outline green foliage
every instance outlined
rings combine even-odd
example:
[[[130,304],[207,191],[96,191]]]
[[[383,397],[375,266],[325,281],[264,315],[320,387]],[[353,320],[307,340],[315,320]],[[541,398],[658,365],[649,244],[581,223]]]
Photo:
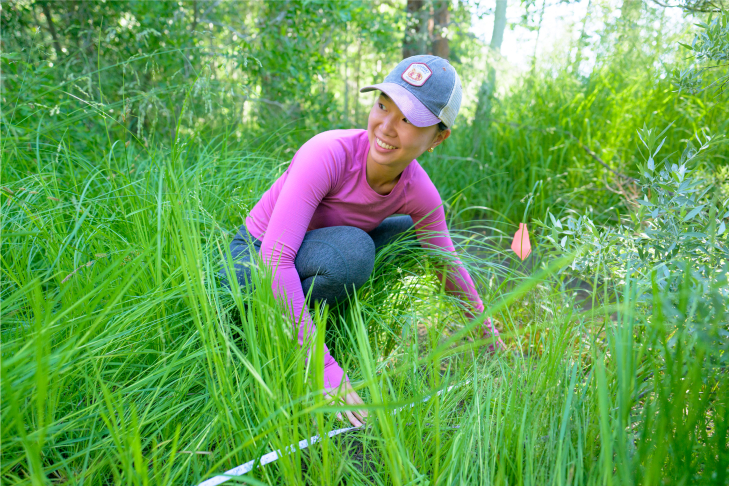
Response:
[[[727,68],[729,64],[729,12],[723,10],[710,22],[700,22],[697,26],[701,29],[695,36],[692,45],[680,44],[689,51],[695,60],[685,69],[675,69],[673,73],[674,81],[680,92],[696,93],[715,87],[715,94],[722,94],[729,79],[729,72]]]
[[[583,76],[563,60],[558,61],[553,71],[541,72],[520,81],[503,97],[494,101],[489,118],[476,118],[467,126],[459,125],[451,137],[431,155],[423,158],[423,163],[446,199],[458,195],[458,211],[465,220],[486,214],[502,228],[507,224],[513,226],[522,221],[526,202],[534,187],[541,181],[540,190],[533,195],[532,214],[539,215],[565,207],[581,212],[588,212],[598,224],[618,222],[621,216],[629,214],[638,191],[629,181],[638,177],[637,163],[643,161],[636,132],[643,126],[672,126],[662,151],[669,153],[682,150],[686,140],[706,128],[721,135],[729,128],[727,104],[705,92],[684,95],[677,101],[670,78],[660,76],[665,73],[659,61],[662,51],[656,50],[648,54],[616,59],[598,66],[587,76]],[[724,144],[715,148],[713,167],[721,167],[729,157],[729,145]]]
[[[320,395],[320,359],[306,363],[264,271],[254,271],[256,292],[225,291],[215,279],[233,233],[311,131],[365,123],[355,88],[377,78],[400,57],[403,6],[381,3],[291,2],[3,2],[1,189],[0,195],[2,451],[2,484],[193,484],[268,452],[340,426],[333,412],[343,410]],[[727,187],[725,183],[727,104],[703,91],[675,96],[659,65],[674,54],[650,9],[632,8],[624,14],[644,27],[638,32],[607,21],[596,68],[588,73],[567,55],[534,72],[495,99],[489,120],[468,118],[469,105],[449,141],[421,160],[444,197],[459,253],[514,354],[486,356],[472,334],[479,321],[465,321],[462,301],[444,294],[436,270],[446,257],[403,240],[379,251],[373,276],[347,306],[314,310],[317,346],[325,340],[369,406],[369,427],[291,454],[252,472],[244,481],[283,484],[728,484],[727,283]],[[514,224],[548,212],[561,226],[551,237],[559,257],[532,275],[502,244]],[[569,259],[580,277],[604,283],[589,310],[580,309],[556,273]],[[477,78],[478,43],[454,24],[452,53]],[[468,9],[461,2],[452,10],[452,22],[468,25]],[[458,387],[424,404],[419,400],[453,384]],[[565,206],[583,217],[560,217]],[[535,247],[534,257],[547,258],[544,247]],[[664,134],[644,127],[669,125]]]
[[[727,438],[729,394],[726,387],[726,334],[710,341],[698,330],[723,329],[729,316],[725,304],[721,313],[700,304],[688,274],[676,293],[654,287],[651,313],[641,312],[640,289],[628,278],[618,297],[622,311],[618,313],[618,321],[605,326],[608,344],[604,354],[597,355],[595,385],[600,423],[601,461],[607,463],[611,454],[615,454],[616,474],[612,477],[604,466],[597,476],[602,484],[726,484],[729,461]]]
[[[287,133],[297,134],[293,129],[320,130],[338,126],[344,116],[338,76],[342,68],[363,85],[377,75],[399,56],[399,16],[395,8],[368,2],[296,1],[286,2],[49,2],[41,9],[40,4],[10,3],[0,11],[3,33],[3,91],[14,96],[13,108],[2,113],[4,128],[19,137],[56,135],[61,126],[79,147],[104,145],[117,138],[148,145],[153,139],[169,144],[175,135],[184,99],[191,90],[182,131],[205,127],[205,132],[215,135],[229,131],[246,140],[287,126]],[[104,114],[107,124],[89,123],[91,114]],[[356,90],[345,87],[345,97],[357,105]],[[54,37],[48,36],[46,26],[55,25]],[[355,59],[350,47],[356,43],[360,45]],[[38,132],[37,122],[41,116],[46,121]]]
[[[588,215],[577,217],[569,215],[563,223],[550,213],[551,224],[545,237],[559,253],[564,252],[576,255],[569,268],[574,272],[593,274],[599,272],[618,282],[624,281],[629,272],[638,285],[644,289],[650,288],[653,281],[661,288],[666,287],[674,276],[688,267],[694,270],[699,293],[712,287],[716,278],[722,278],[722,273],[717,271],[729,258],[725,220],[729,219],[729,199],[718,202],[714,185],[694,176],[695,168],[702,155],[717,143],[706,134],[703,141],[697,136],[701,145],[696,149],[690,141],[677,163],[671,163],[668,156],[657,162],[658,155],[666,140],[655,130],[644,127],[638,134],[646,150],[644,163],[638,164],[642,197],[637,200],[638,210],[630,214],[630,220],[616,226],[598,228]]]

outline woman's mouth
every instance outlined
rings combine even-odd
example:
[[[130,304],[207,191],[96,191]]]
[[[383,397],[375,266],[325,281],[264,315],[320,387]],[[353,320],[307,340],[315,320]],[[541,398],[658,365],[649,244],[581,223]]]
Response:
[[[397,147],[388,144],[383,141],[377,137],[375,137],[376,143],[377,146],[382,149],[389,151],[397,149]]]

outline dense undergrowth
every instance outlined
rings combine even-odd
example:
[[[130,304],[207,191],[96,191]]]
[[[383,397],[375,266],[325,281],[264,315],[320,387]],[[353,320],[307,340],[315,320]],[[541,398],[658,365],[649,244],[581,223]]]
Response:
[[[268,451],[336,427],[330,405],[319,398],[314,370],[304,370],[301,351],[294,348],[289,329],[268,292],[244,296],[222,292],[214,277],[235,224],[282,168],[276,160],[254,156],[251,150],[222,149],[225,139],[206,146],[180,142],[178,151],[139,151],[119,144],[103,164],[62,148],[27,153],[8,142],[4,148],[15,169],[35,170],[40,155],[41,171],[6,183],[3,206],[3,476],[5,482],[114,483],[193,483]],[[522,350],[524,357],[484,355],[466,338],[455,333],[465,328],[457,307],[441,293],[421,249],[393,246],[379,255],[375,274],[348,311],[334,309],[327,339],[372,408],[369,428],[287,457],[252,474],[263,482],[362,483],[454,482],[593,483],[651,483],[667,478],[723,484],[727,461],[726,365],[724,355],[692,337],[691,323],[705,318],[687,295],[680,294],[679,315],[639,312],[631,282],[603,300],[613,305],[584,312],[573,309],[569,293],[546,273],[529,276],[483,232],[492,225],[475,221],[461,234],[464,254],[488,254],[490,259],[465,258],[490,310],[502,322],[511,350]],[[462,386],[423,405],[418,399],[452,383]],[[726,323],[726,314],[711,317],[718,330]],[[390,411],[409,402],[416,405],[392,417]]]
[[[188,144],[180,152],[139,152],[121,147],[105,169],[76,153],[40,152],[51,161],[41,172],[10,183],[3,202],[3,478],[8,482],[109,483],[193,483],[268,451],[336,427],[331,407],[316,394],[315,364],[308,370],[270,293],[230,294],[221,291],[214,277],[230,235],[230,223],[258,196],[281,166],[234,149],[221,157],[219,147]],[[458,332],[465,329],[457,307],[441,293],[420,251],[404,243],[382,250],[374,275],[348,310],[334,310],[328,340],[373,409],[369,428],[289,456],[252,474],[263,482],[360,483],[456,482],[591,483],[652,483],[665,477],[718,484],[725,482],[727,425],[725,359],[692,337],[690,324],[704,317],[683,293],[680,326],[672,315],[636,313],[636,293],[629,280],[615,296],[614,307],[581,312],[571,308],[569,295],[548,277],[551,269],[529,278],[487,238],[480,235],[476,221],[466,251],[491,253],[490,263],[465,258],[493,315],[501,320],[512,350],[522,349],[524,357],[484,355]],[[418,399],[453,383],[461,386],[424,404]],[[35,168],[35,158],[19,155],[13,162]],[[394,416],[389,412],[408,402],[416,405]],[[53,170],[67,164],[75,168],[64,175]],[[429,324],[418,338],[418,323]]]
[[[509,351],[490,356],[470,332],[479,323],[465,321],[460,302],[444,294],[433,269],[444,257],[404,239],[378,252],[374,274],[348,305],[314,310],[318,331],[315,346],[325,340],[369,406],[368,426],[291,454],[238,480],[271,484],[729,484],[729,394],[727,370],[727,235],[719,229],[726,212],[726,104],[712,93],[676,94],[670,82],[649,68],[627,77],[625,64],[607,63],[590,76],[535,74],[492,105],[489,118],[460,124],[442,150],[422,160],[443,196],[459,250],[491,316],[497,317]],[[124,96],[105,92],[93,81],[139,62],[106,67],[83,78],[86,96],[53,83],[59,74],[19,56],[4,56],[1,218],[2,484],[194,484],[263,454],[343,425],[332,412],[343,409],[322,398],[318,360],[306,363],[271,292],[226,292],[215,279],[233,233],[309,133],[274,124],[237,135],[239,127],[204,120],[206,96],[215,101],[205,78],[169,86],[177,97],[154,94],[171,115],[166,125],[142,137],[129,120]],[[688,186],[660,179],[663,168],[671,179],[673,160],[683,163],[687,140],[709,132],[717,135],[707,156],[686,169],[697,184]],[[522,220],[543,220],[533,256],[520,263],[503,242]],[[649,175],[637,129],[668,126],[660,158]],[[639,230],[662,231],[679,227],[680,248],[644,239]],[[589,220],[602,247],[574,232],[564,212]],[[254,272],[258,289],[270,289],[265,272]],[[611,241],[608,237],[628,221],[637,225]],[[590,264],[575,267],[587,255]]]

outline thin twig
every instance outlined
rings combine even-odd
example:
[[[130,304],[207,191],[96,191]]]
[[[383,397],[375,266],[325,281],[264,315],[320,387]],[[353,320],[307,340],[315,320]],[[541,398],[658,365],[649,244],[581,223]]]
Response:
[[[650,0],[654,3],[665,8],[679,8],[687,12],[695,12],[708,13],[712,12],[717,13],[721,11],[724,7],[723,1],[719,0],[716,4],[710,1],[704,2],[696,2],[696,6],[691,6],[688,2],[684,4],[672,5],[667,3],[663,3],[658,0]]]
[[[635,181],[635,179],[619,172],[613,169],[605,162],[593,151],[588,147],[581,142],[578,138],[571,133],[563,130],[563,133],[569,136],[574,140],[596,161],[617,176],[625,179],[631,181]]]

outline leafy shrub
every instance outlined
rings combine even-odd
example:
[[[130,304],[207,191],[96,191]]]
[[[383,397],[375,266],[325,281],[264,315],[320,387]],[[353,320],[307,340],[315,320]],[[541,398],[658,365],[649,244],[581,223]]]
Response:
[[[690,270],[693,276],[693,284],[701,294],[705,292],[718,280],[725,277],[719,269],[726,266],[729,253],[727,242],[726,220],[729,216],[729,198],[722,201],[718,200],[712,182],[697,176],[697,164],[712,146],[723,141],[705,133],[696,137],[698,147],[689,142],[677,162],[671,162],[672,153],[658,162],[656,159],[666,139],[661,139],[666,130],[658,134],[655,129],[645,127],[637,132],[646,151],[643,163],[638,163],[640,178],[636,181],[643,195],[636,201],[637,207],[628,220],[613,227],[598,227],[588,215],[576,217],[570,214],[563,222],[550,213],[551,226],[540,222],[548,230],[545,238],[558,253],[574,253],[575,257],[568,269],[583,274],[599,274],[608,281],[623,283],[629,274],[642,289],[650,288],[654,280],[659,288],[676,289],[678,282],[674,277]]]
[[[695,36],[691,46],[681,43],[682,46],[691,51],[695,61],[685,69],[675,69],[673,73],[674,82],[681,92],[696,93],[715,87],[717,92],[722,92],[729,81],[729,71],[720,69],[729,66],[729,11],[724,11],[708,23],[702,22],[696,25],[701,29]],[[708,85],[703,76],[710,75],[713,79]],[[718,72],[712,71],[719,68]]]

